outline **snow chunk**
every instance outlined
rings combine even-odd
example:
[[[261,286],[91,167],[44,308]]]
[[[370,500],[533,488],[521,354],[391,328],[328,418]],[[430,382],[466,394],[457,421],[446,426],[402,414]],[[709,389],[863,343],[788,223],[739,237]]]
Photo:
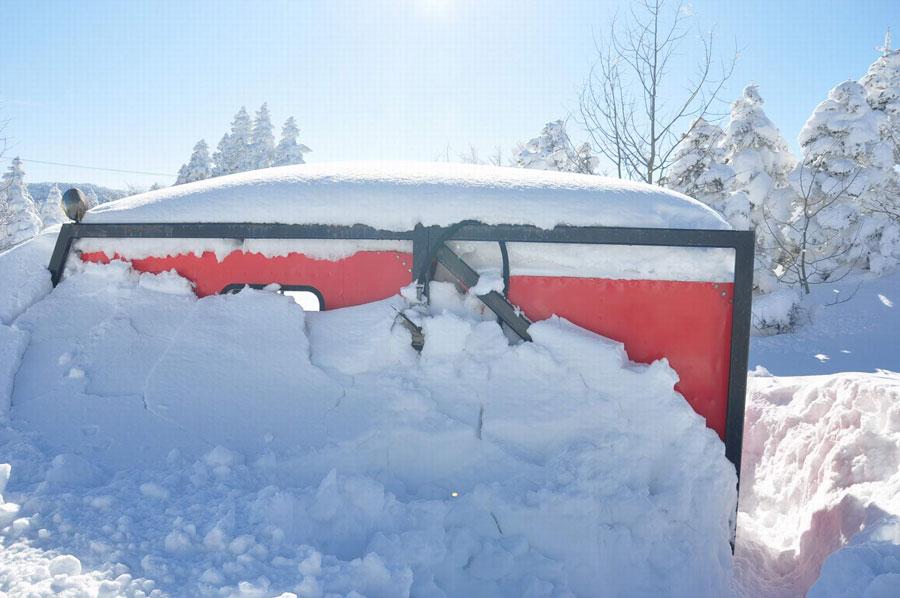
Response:
[[[49,564],[49,571],[51,575],[75,576],[81,574],[82,568],[81,562],[75,557],[71,555],[61,555],[52,559]]]
[[[46,481],[57,484],[68,486],[92,486],[100,480],[100,472],[94,465],[81,456],[74,454],[60,454],[53,459],[45,477]]]
[[[168,490],[160,485],[152,482],[141,484],[140,488],[141,494],[149,498],[163,501],[168,500],[170,494]]]

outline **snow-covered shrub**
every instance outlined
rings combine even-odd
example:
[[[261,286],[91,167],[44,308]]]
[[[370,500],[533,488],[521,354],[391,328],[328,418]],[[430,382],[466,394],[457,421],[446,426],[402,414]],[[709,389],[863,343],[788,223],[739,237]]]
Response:
[[[756,334],[782,333],[790,331],[796,326],[799,320],[801,311],[800,302],[800,294],[796,288],[783,285],[770,293],[755,295],[753,299],[751,322]]]

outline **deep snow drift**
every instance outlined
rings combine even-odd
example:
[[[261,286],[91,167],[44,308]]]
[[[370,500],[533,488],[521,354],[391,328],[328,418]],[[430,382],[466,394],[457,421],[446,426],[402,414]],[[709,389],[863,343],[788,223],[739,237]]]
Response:
[[[187,282],[174,274],[138,275],[118,261],[108,266],[87,265],[15,319],[11,329],[24,338],[6,429],[0,433],[0,454],[11,467],[0,548],[0,586],[14,593],[53,587],[120,593],[228,594],[321,596],[326,594],[379,596],[724,595],[731,584],[730,528],[735,498],[735,476],[718,438],[672,388],[677,377],[664,361],[645,366],[628,362],[621,346],[554,318],[531,328],[535,342],[510,346],[497,324],[478,309],[479,302],[437,282],[430,307],[407,310],[424,327],[428,341],[420,356],[410,347],[408,331],[395,324],[396,310],[408,308],[403,298],[332,312],[306,314],[287,298],[264,290],[195,299]]]
[[[422,317],[434,342],[421,358],[410,352],[404,332],[391,325],[401,299],[349,310],[304,315],[282,297],[259,292],[196,301],[177,276],[137,276],[118,265],[90,268],[51,293],[46,265],[53,239],[50,233],[0,256],[0,464],[0,496],[0,590],[14,594],[63,592],[102,596],[183,593],[275,595],[286,589],[301,595],[400,595],[407,586],[417,595],[498,593],[518,595],[675,594],[698,589],[677,584],[712,582],[700,592],[728,592],[727,509],[731,484],[720,446],[676,397],[641,390],[625,402],[608,380],[629,378],[658,389],[670,373],[662,366],[632,368],[608,342],[558,322],[545,324],[536,344],[511,348],[454,293],[439,285],[434,314]],[[898,275],[864,282],[851,301],[812,312],[812,322],[794,334],[754,339],[748,406],[733,593],[745,596],[895,596],[900,594],[900,479],[896,466],[900,449],[900,379],[890,372],[783,378],[765,372],[805,373],[842,367],[894,368]],[[330,414],[310,389],[284,387],[309,376]],[[16,373],[13,418],[3,417]],[[662,418],[685,427],[682,431],[654,428]],[[857,281],[836,286],[845,297],[856,289]],[[293,347],[286,356],[276,349],[283,341]],[[237,379],[252,387],[233,388],[226,382]],[[517,403],[515,393],[536,399]],[[236,314],[248,322],[233,328]]]
[[[145,193],[96,207],[85,218],[85,222],[266,222],[350,225],[360,223],[388,230],[410,230],[417,224],[444,226],[475,218],[486,224],[531,224],[548,229],[560,224],[579,225],[726,229],[730,227],[717,212],[698,201],[673,191],[640,183],[590,175],[448,163],[340,162],[272,168],[215,178]]]
[[[736,561],[736,569],[747,596],[798,596],[810,589],[810,597],[841,596],[896,596],[900,587],[900,374],[881,373],[785,378],[753,376],[748,399]]]

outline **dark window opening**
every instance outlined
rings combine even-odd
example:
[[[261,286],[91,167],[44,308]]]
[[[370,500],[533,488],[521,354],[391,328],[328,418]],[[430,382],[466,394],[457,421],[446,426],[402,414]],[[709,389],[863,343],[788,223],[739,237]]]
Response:
[[[303,285],[294,285],[284,284],[274,291],[293,299],[295,303],[301,307],[304,311],[323,311],[325,308],[325,303],[322,294],[314,287]],[[264,289],[271,284],[265,284],[236,283],[228,285],[221,290],[219,294],[232,294],[237,293],[247,287],[257,289]]]

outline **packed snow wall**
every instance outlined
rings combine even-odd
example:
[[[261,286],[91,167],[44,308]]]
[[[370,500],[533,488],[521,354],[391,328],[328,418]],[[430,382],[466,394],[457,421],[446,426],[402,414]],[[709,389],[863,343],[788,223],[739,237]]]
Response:
[[[535,322],[557,314],[589,330],[624,343],[630,359],[647,363],[666,358],[679,375],[677,389],[724,440],[726,428],[731,347],[734,251],[728,249],[509,243],[509,300]],[[292,240],[158,239],[81,239],[75,244],[83,261],[105,263],[113,259],[127,260],[138,271],[156,273],[172,270],[191,281],[198,297],[217,294],[232,286],[277,284],[309,288],[321,297],[324,309],[347,307],[382,300],[397,294],[414,279],[411,241]],[[450,246],[486,280],[500,280],[501,258],[497,242],[450,242]]]

